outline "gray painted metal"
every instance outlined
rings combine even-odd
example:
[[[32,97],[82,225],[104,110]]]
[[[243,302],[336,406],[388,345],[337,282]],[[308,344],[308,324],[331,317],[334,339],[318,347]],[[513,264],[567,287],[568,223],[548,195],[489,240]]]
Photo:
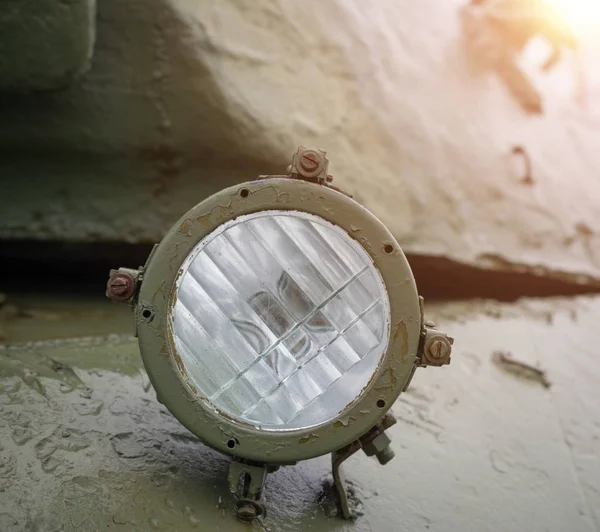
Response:
[[[144,271],[135,311],[136,329],[145,366],[161,401],[188,429],[210,446],[224,453],[259,462],[286,464],[322,455],[344,447],[361,436],[377,423],[391,406],[408,382],[417,363],[422,323],[416,284],[407,261],[398,243],[384,225],[371,213],[355,201],[329,187],[283,177],[274,177],[246,183],[223,190],[195,206],[178,221],[155,249]],[[179,360],[171,334],[168,317],[177,297],[173,286],[182,272],[180,268],[188,253],[198,242],[221,224],[241,215],[270,209],[304,211],[321,217],[341,227],[369,253],[379,271],[388,290],[390,302],[390,341],[376,372],[358,400],[349,405],[338,419],[318,427],[284,432],[261,431],[253,426],[237,422],[214,410],[185,378],[185,369]],[[227,444],[232,440],[237,444],[233,451]]]

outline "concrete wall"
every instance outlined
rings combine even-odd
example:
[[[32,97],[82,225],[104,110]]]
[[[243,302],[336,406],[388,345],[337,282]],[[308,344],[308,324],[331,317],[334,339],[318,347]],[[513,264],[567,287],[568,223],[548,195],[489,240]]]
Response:
[[[95,35],[95,0],[68,0],[59,2],[39,0],[5,0],[0,11],[0,90],[23,92],[60,89],[66,87],[89,68],[92,55]]]
[[[156,242],[182,212],[218,188],[265,173],[283,171],[298,143],[328,148],[335,179],[389,224],[408,252],[439,256],[489,269],[525,269],[541,275],[582,274],[599,277],[600,164],[595,133],[600,123],[599,74],[600,40],[596,31],[582,31],[579,55],[567,54],[554,71],[542,75],[537,67],[545,52],[540,42],[527,49],[522,64],[541,92],[545,112],[538,116],[525,113],[493,71],[473,64],[472,51],[465,44],[459,13],[464,1],[320,1],[264,0],[250,5],[243,1],[198,2],[190,0],[102,0],[98,6],[94,67],[82,80],[64,92],[31,96],[0,96],[0,187],[0,238],[90,241]],[[510,151],[516,143],[525,147],[532,160],[534,185],[521,184],[521,167]]]

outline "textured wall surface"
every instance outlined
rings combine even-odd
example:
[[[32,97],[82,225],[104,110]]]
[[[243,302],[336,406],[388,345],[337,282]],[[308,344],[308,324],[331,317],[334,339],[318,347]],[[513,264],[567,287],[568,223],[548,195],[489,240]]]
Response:
[[[234,519],[226,481],[227,459],[205,448],[155,400],[134,339],[119,337],[0,347],[0,531],[192,530],[261,530],[274,531],[311,530],[409,530],[495,532],[547,531],[600,532],[600,422],[598,415],[600,373],[595,350],[600,304],[598,297],[569,300],[526,301],[510,306],[493,303],[459,303],[429,308],[427,313],[457,338],[452,365],[440,370],[418,370],[411,387],[392,408],[399,421],[390,431],[396,458],[385,467],[359,453],[343,466],[350,484],[352,504],[361,515],[353,525],[337,519],[331,502],[329,460],[327,456],[282,469],[267,479],[265,498],[269,514],[263,525],[243,526]],[[538,383],[504,371],[490,360],[492,350],[510,350],[515,358],[544,368],[552,385],[548,390]]]
[[[6,90],[22,92],[61,89],[67,86],[89,68],[92,55],[95,35],[96,0],[69,0],[55,1],[33,0],[4,0],[0,14],[0,90]]]
[[[595,132],[600,124],[600,75],[595,67],[600,59],[600,37],[593,31],[583,36],[578,57],[568,53],[551,73],[540,73],[538,66],[545,51],[539,42],[524,54],[523,65],[541,91],[545,115],[527,116],[492,72],[474,67],[460,27],[460,0],[295,2],[288,0],[198,2],[191,0],[104,0],[98,5],[97,38],[93,68],[80,83],[59,94],[0,98],[0,182],[0,238],[156,241],[184,210],[226,184],[254,178],[258,173],[283,172],[298,143],[328,148],[336,181],[387,222],[409,252],[440,255],[491,269],[528,268],[543,274],[552,271],[600,274],[598,227],[600,157]],[[524,146],[532,161],[534,185],[523,185],[521,162],[510,153],[515,143]]]

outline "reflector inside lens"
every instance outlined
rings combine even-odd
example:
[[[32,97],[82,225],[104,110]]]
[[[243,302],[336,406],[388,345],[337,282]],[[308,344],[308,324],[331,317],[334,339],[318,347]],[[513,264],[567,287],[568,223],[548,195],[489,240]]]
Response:
[[[176,286],[177,296],[170,322],[175,347],[185,369],[184,378],[217,409],[234,419],[268,430],[298,429],[319,425],[336,418],[351,403],[358,398],[377,368],[389,341],[389,301],[384,284],[368,253],[342,229],[317,216],[295,211],[263,211],[258,213],[239,217],[222,225],[198,243],[186,259]]]

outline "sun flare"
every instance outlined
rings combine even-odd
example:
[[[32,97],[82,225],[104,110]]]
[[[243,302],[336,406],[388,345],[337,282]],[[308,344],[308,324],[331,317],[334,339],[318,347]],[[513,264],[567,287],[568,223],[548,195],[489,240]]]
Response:
[[[545,0],[546,2],[555,6],[561,11],[574,30],[583,30],[593,28],[600,30],[600,0]]]

